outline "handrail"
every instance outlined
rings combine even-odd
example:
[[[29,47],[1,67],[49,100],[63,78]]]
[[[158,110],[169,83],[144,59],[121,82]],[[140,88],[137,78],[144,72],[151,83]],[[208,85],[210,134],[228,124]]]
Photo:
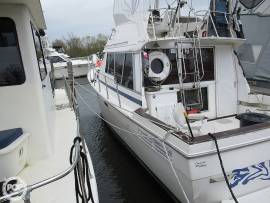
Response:
[[[77,164],[79,160],[80,145],[80,141],[78,140],[76,140],[75,145],[74,143],[75,149],[74,160],[70,167],[64,171],[54,176],[38,182],[32,185],[28,185],[26,188],[25,202],[30,202],[30,193],[35,190],[42,187],[54,182],[55,182],[65,177],[71,173],[73,171]],[[20,195],[22,192],[22,190],[18,191],[8,195],[0,197],[0,202],[5,201],[12,197]]]
[[[196,30],[189,30],[192,32],[196,32],[198,28],[199,25],[204,25],[204,26],[209,24],[209,22],[212,24],[216,38],[220,38],[218,31],[216,27],[216,23],[214,21],[213,17],[216,15],[223,15],[225,20],[229,26],[229,30],[231,38],[235,38],[235,37],[232,31],[232,26],[230,25],[230,21],[229,16],[232,16],[233,14],[229,12],[215,11],[209,9],[207,10],[197,10],[197,11],[193,9],[192,11],[191,9],[191,15],[187,16],[178,16],[180,17],[184,17],[191,18],[195,19],[195,22],[183,22],[183,24],[187,24],[187,27],[185,31],[187,34],[188,30],[187,29],[189,24],[196,24],[195,29]],[[159,36],[157,29],[157,25],[153,15],[152,10],[148,10],[150,11],[149,22],[150,29],[152,33],[149,35],[150,39],[154,39],[154,40],[175,37],[183,37],[184,33],[181,33],[181,30],[177,30],[176,26],[175,28],[171,27],[172,21],[172,19],[168,20],[171,22],[168,25],[168,36]],[[171,8],[169,9],[162,8],[157,10],[161,11],[166,10],[160,15],[160,19],[164,18],[165,17],[165,13],[170,11],[174,11],[175,10]],[[180,24],[179,19],[174,21],[176,21],[176,23]],[[157,22],[162,22],[162,20],[161,20]],[[172,30],[170,29],[173,28]]]

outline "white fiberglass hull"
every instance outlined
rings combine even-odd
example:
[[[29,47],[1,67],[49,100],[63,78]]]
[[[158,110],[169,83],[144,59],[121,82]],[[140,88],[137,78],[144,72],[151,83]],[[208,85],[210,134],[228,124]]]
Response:
[[[125,114],[115,107],[111,105],[101,96],[98,96],[103,118],[110,122],[111,126],[121,139],[143,164],[170,191],[176,199],[184,203],[188,202],[195,203],[216,203],[231,199],[231,195],[226,185],[221,170],[215,147],[212,141],[196,145],[190,147],[190,154],[185,154],[186,145],[182,145],[182,150],[176,142],[175,146],[167,143],[165,149],[162,141],[155,138],[160,136],[158,131],[155,135],[155,129],[146,129],[143,120],[142,123],[134,122],[133,117]],[[240,198],[255,192],[260,191],[270,186],[270,162],[264,160],[269,160],[270,149],[269,147],[270,143],[269,139],[263,139],[266,133],[269,134],[269,129],[265,129],[260,132],[260,138],[252,144],[249,138],[250,134],[244,134],[243,136],[247,137],[246,143],[250,144],[246,146],[236,145],[237,141],[243,141],[242,136],[237,136],[230,139],[220,141],[221,153],[225,169],[237,198]],[[211,151],[202,151],[202,146],[211,145]],[[124,126],[125,131],[119,129],[117,126]],[[234,168],[228,172],[226,168]]]
[[[73,67],[73,74],[75,78],[79,77],[83,77],[87,76],[89,69],[88,64],[84,64],[86,65],[74,66]],[[68,73],[66,65],[65,67],[55,67],[54,73],[55,79],[62,79],[63,77],[67,78],[68,77]]]

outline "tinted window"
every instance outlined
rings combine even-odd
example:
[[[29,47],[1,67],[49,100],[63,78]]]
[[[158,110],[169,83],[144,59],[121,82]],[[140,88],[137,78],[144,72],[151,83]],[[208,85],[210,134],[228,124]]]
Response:
[[[125,60],[123,74],[122,81],[122,85],[130,89],[133,89],[134,86],[133,81],[133,55],[132,53],[129,53],[125,54]]]
[[[48,58],[50,59],[49,60],[53,63],[67,62],[65,60],[58,56],[52,56]]]
[[[172,66],[171,72],[168,77],[164,82],[163,84],[165,85],[172,84],[179,84],[179,80],[177,64],[176,50],[174,49],[169,49],[164,51],[168,57],[171,63],[171,68]]]
[[[202,111],[206,111],[209,110],[208,101],[208,89],[207,87],[203,87],[201,90],[202,98],[202,103],[200,104],[199,105],[200,101],[199,97],[200,97],[198,90],[185,90],[185,101],[187,106],[187,110],[196,109],[198,109]],[[178,102],[182,102],[183,103],[180,90],[177,94],[178,98]],[[193,105],[196,103],[198,103],[197,105]],[[192,105],[189,105],[190,104]]]
[[[41,80],[44,80],[46,78],[47,72],[45,60],[44,56],[43,51],[41,40],[38,32],[31,23],[33,37],[35,46],[37,59],[39,66]]]
[[[246,8],[250,9],[254,8],[264,1],[266,0],[240,0],[240,1]]]
[[[187,76],[184,82],[186,83],[193,82],[194,82],[194,80],[195,64],[198,63],[199,70],[200,72],[200,76],[203,76],[202,80],[200,81],[209,81],[214,80],[214,53],[212,48],[201,48],[201,56],[200,58],[199,49],[197,52],[197,62],[196,59],[196,54],[194,58],[194,49],[190,48],[192,49],[185,49],[184,52],[185,61],[185,65]],[[202,58],[203,65],[203,69],[202,71],[202,66],[201,59]],[[204,77],[203,75],[203,70],[204,71]]]
[[[110,53],[107,54],[106,68],[106,72],[113,75],[114,73],[114,54]]]
[[[25,81],[25,74],[23,66],[19,48],[15,24],[11,19],[7,18],[0,18],[0,86],[6,86],[19,85],[24,83]]]
[[[117,83],[121,84],[121,82],[123,70],[125,58],[125,54],[121,53],[117,53],[116,55],[115,53],[115,78],[117,82]]]

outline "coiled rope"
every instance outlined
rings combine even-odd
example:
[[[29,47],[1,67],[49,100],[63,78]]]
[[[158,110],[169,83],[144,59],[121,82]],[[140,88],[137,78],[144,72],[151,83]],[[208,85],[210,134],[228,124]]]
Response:
[[[79,203],[87,203],[90,201],[94,203],[93,198],[90,181],[89,166],[87,155],[83,152],[83,148],[84,147],[80,146],[80,155],[77,164],[74,169],[75,186],[76,198],[76,202]],[[70,162],[72,165],[73,159],[72,161],[74,152],[75,144],[77,141],[82,142],[82,140],[79,136],[74,139],[74,144],[71,148],[70,155]]]

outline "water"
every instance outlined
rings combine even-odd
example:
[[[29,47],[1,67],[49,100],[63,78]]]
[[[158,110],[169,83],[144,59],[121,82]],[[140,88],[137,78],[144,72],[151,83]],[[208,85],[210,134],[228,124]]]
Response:
[[[96,175],[99,193],[100,203],[122,203],[126,202],[131,203],[172,203],[173,201],[161,187],[152,177],[126,149],[114,136],[112,131],[108,128],[106,124],[87,108],[87,106],[79,99],[78,99],[80,110],[81,132],[86,137],[86,141],[90,151],[93,162]],[[95,96],[90,94],[81,88],[77,86],[78,92],[88,103],[95,112],[100,113],[96,98]],[[85,79],[78,79],[78,83],[85,84],[84,87],[91,88]]]

